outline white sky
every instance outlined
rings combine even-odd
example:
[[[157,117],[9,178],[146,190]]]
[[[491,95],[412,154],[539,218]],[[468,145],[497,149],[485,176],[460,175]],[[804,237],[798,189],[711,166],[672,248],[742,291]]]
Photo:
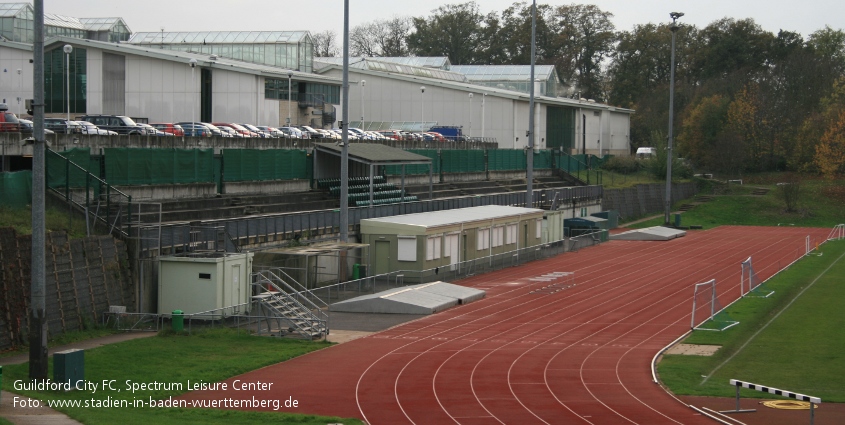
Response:
[[[133,32],[161,31],[162,26],[167,32],[184,31],[265,31],[308,30],[312,33],[332,29],[341,37],[343,26],[343,2],[339,0],[308,1],[266,0],[44,0],[45,12],[80,18],[105,17],[122,17]],[[568,1],[552,0],[537,2],[554,6],[574,3],[598,5],[600,9],[615,14],[612,19],[618,30],[630,30],[636,24],[668,22],[671,11],[685,12],[681,22],[703,27],[717,19],[728,17],[737,19],[752,18],[766,30],[776,34],[781,29],[799,32],[805,36],[828,25],[836,29],[845,29],[845,0],[805,0],[801,1],[767,0],[703,0],[691,1],[635,0]],[[387,19],[393,16],[428,16],[432,10],[444,4],[466,2],[461,0],[350,0],[350,28],[377,19]],[[500,12],[513,4],[513,0],[477,0],[483,14],[493,11]]]

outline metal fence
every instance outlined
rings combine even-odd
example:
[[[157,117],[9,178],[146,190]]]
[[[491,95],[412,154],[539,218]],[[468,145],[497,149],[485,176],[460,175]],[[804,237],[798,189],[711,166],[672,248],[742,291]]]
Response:
[[[339,232],[340,220],[339,210],[321,210],[315,211],[203,221],[195,224],[188,223],[143,227],[136,229],[141,251],[151,251],[159,254],[168,254],[191,251],[191,247],[199,242],[194,228],[200,226],[224,229],[237,246],[255,246],[268,242],[292,239],[298,235],[304,241],[336,239]],[[507,193],[459,197],[349,209],[350,236],[357,234],[357,226],[362,219],[376,218],[407,214],[420,213],[488,205],[525,206],[525,192]],[[564,188],[534,190],[534,207],[549,206],[553,201],[557,205],[573,204],[581,201],[600,200],[603,195],[603,186],[576,186]],[[158,240],[158,231],[162,234]]]

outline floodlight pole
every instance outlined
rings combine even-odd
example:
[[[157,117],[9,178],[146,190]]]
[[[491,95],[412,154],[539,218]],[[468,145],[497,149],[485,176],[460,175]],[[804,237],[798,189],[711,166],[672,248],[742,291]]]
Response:
[[[348,145],[349,141],[348,136],[348,104],[349,86],[348,82],[349,56],[349,0],[344,0],[343,53],[342,101],[342,119],[340,123],[341,133],[341,159],[340,178],[341,182],[340,199],[340,238],[343,243],[348,242],[348,230],[349,226],[348,209]]]
[[[67,116],[66,118],[68,122],[67,125],[68,126],[67,131],[69,134],[71,131],[70,122],[70,55],[73,51],[73,47],[69,44],[63,46],[63,50],[66,55],[66,82],[67,86],[66,90],[67,100]]]
[[[292,87],[292,72],[288,72],[288,92],[287,96],[288,98],[287,107],[288,111],[287,122],[287,126],[290,127],[292,123],[291,118],[291,109]]]
[[[534,125],[535,91],[534,87],[536,51],[536,42],[535,38],[536,28],[536,0],[532,1],[532,20],[531,43],[530,85],[529,115],[528,138],[528,143],[526,155],[527,167],[526,181],[527,179],[526,199],[525,206],[529,208],[533,207],[533,178],[534,134],[535,130]]]
[[[196,138],[198,129],[196,124],[195,109],[195,99],[193,99],[193,93],[189,93],[189,98],[191,102],[192,108],[192,116],[191,114],[192,122],[192,135]],[[192,58],[189,63],[191,68],[191,76],[192,78],[191,91],[195,88],[194,80],[194,71],[198,61],[194,58]]]
[[[424,116],[424,98],[425,86],[421,86],[420,88],[421,92],[421,133],[424,132],[424,121],[425,123]]]
[[[671,200],[672,168],[673,158],[673,124],[675,72],[675,37],[677,30],[680,28],[676,21],[685,14],[673,11],[670,15],[672,22],[670,29],[672,33],[671,44],[670,86],[669,115],[669,119],[667,145],[667,165],[665,203],[664,226],[670,226]]]
[[[469,100],[469,137],[471,140],[472,136],[472,101],[474,94],[469,92],[468,96]]]
[[[47,335],[45,269],[46,246],[45,199],[45,162],[44,121],[44,11],[43,0],[34,0],[34,32],[33,55],[34,70],[33,77],[34,84],[33,93],[33,158],[31,220],[32,228],[30,307],[29,316],[29,379],[43,380],[48,378]]]
[[[482,103],[481,107],[482,111],[482,122],[481,135],[482,141],[484,141],[485,133],[485,105],[486,93],[482,93]]]

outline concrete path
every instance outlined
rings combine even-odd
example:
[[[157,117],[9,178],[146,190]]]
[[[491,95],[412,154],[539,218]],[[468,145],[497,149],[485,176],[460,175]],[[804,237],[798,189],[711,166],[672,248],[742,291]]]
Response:
[[[73,419],[46,406],[32,407],[35,403],[27,397],[5,391],[0,394],[0,416],[16,425],[83,425]],[[48,355],[61,351],[72,349],[88,349],[133,339],[143,338],[155,336],[156,332],[132,332],[115,334],[55,347],[48,347]],[[0,365],[20,364],[29,361],[29,352],[7,357],[0,358]]]

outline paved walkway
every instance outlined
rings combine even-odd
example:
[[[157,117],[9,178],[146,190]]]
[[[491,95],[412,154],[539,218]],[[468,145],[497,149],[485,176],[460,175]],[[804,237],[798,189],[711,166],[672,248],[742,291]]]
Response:
[[[31,407],[33,403],[30,398],[4,391],[0,395],[0,416],[16,425],[82,425],[81,423],[72,419],[65,415],[45,406]],[[155,336],[156,332],[132,332],[115,334],[56,347],[48,348],[48,355],[61,351],[72,349],[89,349],[133,339],[143,338]],[[0,358],[0,365],[20,364],[29,361],[29,352],[7,357]]]

